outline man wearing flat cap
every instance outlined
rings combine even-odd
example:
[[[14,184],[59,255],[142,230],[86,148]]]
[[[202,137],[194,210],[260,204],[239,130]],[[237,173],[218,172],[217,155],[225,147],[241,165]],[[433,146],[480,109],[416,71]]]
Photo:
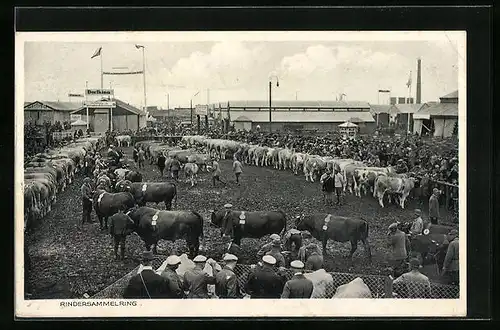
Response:
[[[152,268],[152,262],[154,258],[152,251],[144,251],[142,257],[142,268],[138,274],[134,275],[131,279],[123,294],[123,298],[128,299],[163,299],[167,297],[169,293],[168,287],[166,282],[162,276],[155,273]]]
[[[433,189],[433,193],[431,196],[429,200],[429,215],[431,223],[432,224],[438,224],[439,214],[439,196],[440,192],[439,189],[435,188]]]
[[[408,245],[407,238],[405,233],[398,229],[398,223],[393,223],[389,226],[388,241],[388,246],[391,250],[390,264],[394,272],[394,276],[397,277],[403,274],[405,267],[404,263],[407,257],[407,253],[406,246]]]
[[[415,213],[416,219],[414,220],[410,229],[410,234],[413,236],[421,235],[424,228],[424,224],[422,219],[421,216],[421,210],[419,209],[415,209]]]
[[[280,299],[285,281],[283,277],[276,272],[274,268],[276,264],[276,259],[270,255],[265,255],[262,259],[262,267],[256,268],[254,272],[250,273],[248,280],[245,286],[245,292],[249,294],[252,299]]]
[[[189,291],[187,298],[202,299],[210,299],[210,295],[208,293],[208,285],[212,285],[215,284],[215,277],[211,276],[204,271],[205,266],[207,259],[205,256],[199,255],[192,260],[195,264],[194,268],[186,271],[184,275],[183,286],[184,291]]]
[[[211,264],[216,279],[215,288],[215,292],[217,296],[221,299],[232,299],[241,298],[242,296],[236,274],[233,272],[238,260],[238,257],[230,253],[226,253],[223,258],[224,263],[224,267],[219,272],[215,266],[215,261]]]
[[[273,239],[271,243],[271,250],[266,253],[266,255],[271,255],[276,261],[276,267],[285,267],[285,261],[284,257],[281,252],[281,240],[279,236],[278,237]]]
[[[176,255],[170,255],[166,260],[167,265],[161,275],[166,281],[168,285],[169,289],[169,296],[166,298],[181,299],[185,297],[184,291],[182,289],[182,285],[181,280],[179,276],[176,271],[181,263],[181,259]]]
[[[281,295],[281,299],[309,299],[313,291],[313,285],[312,281],[306,278],[303,273],[304,269],[304,263],[299,260],[295,260],[290,263],[290,267],[294,274],[291,280],[287,281],[285,284],[283,291]]]
[[[223,218],[221,222],[221,235],[227,235],[231,237],[233,237],[234,230],[233,226],[232,209],[233,205],[229,203],[228,203],[224,205],[225,212]]]
[[[279,240],[280,238],[281,237],[277,234],[271,234],[269,238],[270,241],[262,246],[257,253],[257,257],[261,259],[267,252],[271,251],[272,247],[272,244],[274,240]]]
[[[450,243],[449,243],[443,266],[442,274],[447,275],[447,279],[448,283],[456,285],[460,284],[459,283],[459,241],[458,232],[456,229],[452,229],[449,233],[447,238]]]

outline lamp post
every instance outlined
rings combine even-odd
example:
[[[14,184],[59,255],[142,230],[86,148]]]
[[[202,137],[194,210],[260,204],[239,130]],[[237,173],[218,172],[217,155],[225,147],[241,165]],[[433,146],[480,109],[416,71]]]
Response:
[[[279,78],[275,75],[271,75],[273,76],[269,77],[269,132],[272,133],[272,78],[276,78],[276,87],[279,87]]]
[[[190,104],[190,116],[191,130],[193,127],[193,107],[192,102],[194,97],[196,97],[199,93],[199,91],[197,92],[191,97]]]
[[[138,49],[142,49],[143,63],[143,84],[144,102],[144,110],[145,110],[147,115],[148,115],[147,110],[146,90],[146,80],[145,61],[145,48],[143,45],[139,45],[137,44],[134,46]]]

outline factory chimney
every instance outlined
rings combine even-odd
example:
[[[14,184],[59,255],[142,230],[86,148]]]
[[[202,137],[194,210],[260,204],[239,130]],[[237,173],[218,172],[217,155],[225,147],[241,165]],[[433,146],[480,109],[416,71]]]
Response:
[[[417,76],[416,95],[416,104],[421,104],[421,60],[419,57],[417,60]]]

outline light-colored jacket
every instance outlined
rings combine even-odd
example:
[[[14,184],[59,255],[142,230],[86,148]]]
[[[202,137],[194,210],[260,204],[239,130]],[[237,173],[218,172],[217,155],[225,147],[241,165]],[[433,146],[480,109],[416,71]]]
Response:
[[[240,162],[237,160],[236,159],[233,163],[233,169],[234,173],[240,173],[244,172],[242,170],[242,166],[241,162]]]
[[[444,262],[443,267],[445,269],[448,271],[458,271],[459,269],[459,242],[458,238],[455,238],[449,245],[447,251]]]
[[[313,285],[313,290],[312,294],[310,298],[320,298],[318,299],[332,298],[334,293],[334,285],[332,276],[323,269],[318,270],[311,273],[305,273],[305,277],[312,281]]]

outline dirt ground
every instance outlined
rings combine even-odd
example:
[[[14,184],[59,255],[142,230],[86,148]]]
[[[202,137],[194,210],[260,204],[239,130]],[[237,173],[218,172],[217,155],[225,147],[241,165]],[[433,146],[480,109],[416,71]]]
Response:
[[[369,196],[359,199],[349,194],[344,198],[345,204],[338,208],[327,207],[323,204],[320,183],[307,183],[302,175],[296,176],[290,172],[245,165],[240,186],[236,185],[234,176],[231,171],[231,160],[220,161],[223,181],[228,185],[213,188],[210,173],[200,173],[197,185],[191,188],[182,175],[178,187],[177,209],[198,211],[205,218],[205,250],[207,256],[219,260],[222,253],[222,242],[219,230],[208,226],[210,210],[222,208],[225,203],[233,203],[234,209],[251,210],[283,210],[288,216],[287,228],[291,227],[293,217],[302,213],[327,212],[344,216],[359,217],[369,221],[369,238],[373,256],[373,263],[367,262],[361,242],[351,262],[344,257],[349,253],[350,244],[330,241],[327,248],[328,256],[325,260],[325,269],[329,271],[384,275],[389,251],[386,240],[387,228],[393,221],[408,221],[413,219],[413,209],[418,206],[416,201],[410,201],[404,210],[392,204],[382,209],[373,197]],[[119,279],[137,266],[144,246],[140,238],[134,233],[127,238],[126,259],[122,261],[114,261],[112,237],[105,231],[99,230],[98,220],[93,212],[93,223],[80,228],[81,210],[80,187],[84,177],[78,176],[74,183],[58,196],[58,200],[49,214],[27,234],[25,240],[31,262],[31,272],[27,276],[32,289],[31,299],[68,298],[80,298],[86,293],[91,296]],[[255,263],[257,250],[267,240],[243,239],[241,247],[247,254],[246,259]],[[159,253],[167,254],[172,251],[179,254],[187,251],[185,240],[173,243],[162,241],[159,245]],[[142,181],[167,181],[165,177],[161,178],[158,169],[147,162]],[[131,148],[123,148],[125,155],[131,159]],[[423,210],[426,221],[426,205],[419,205]],[[155,208],[155,203],[147,205]]]

